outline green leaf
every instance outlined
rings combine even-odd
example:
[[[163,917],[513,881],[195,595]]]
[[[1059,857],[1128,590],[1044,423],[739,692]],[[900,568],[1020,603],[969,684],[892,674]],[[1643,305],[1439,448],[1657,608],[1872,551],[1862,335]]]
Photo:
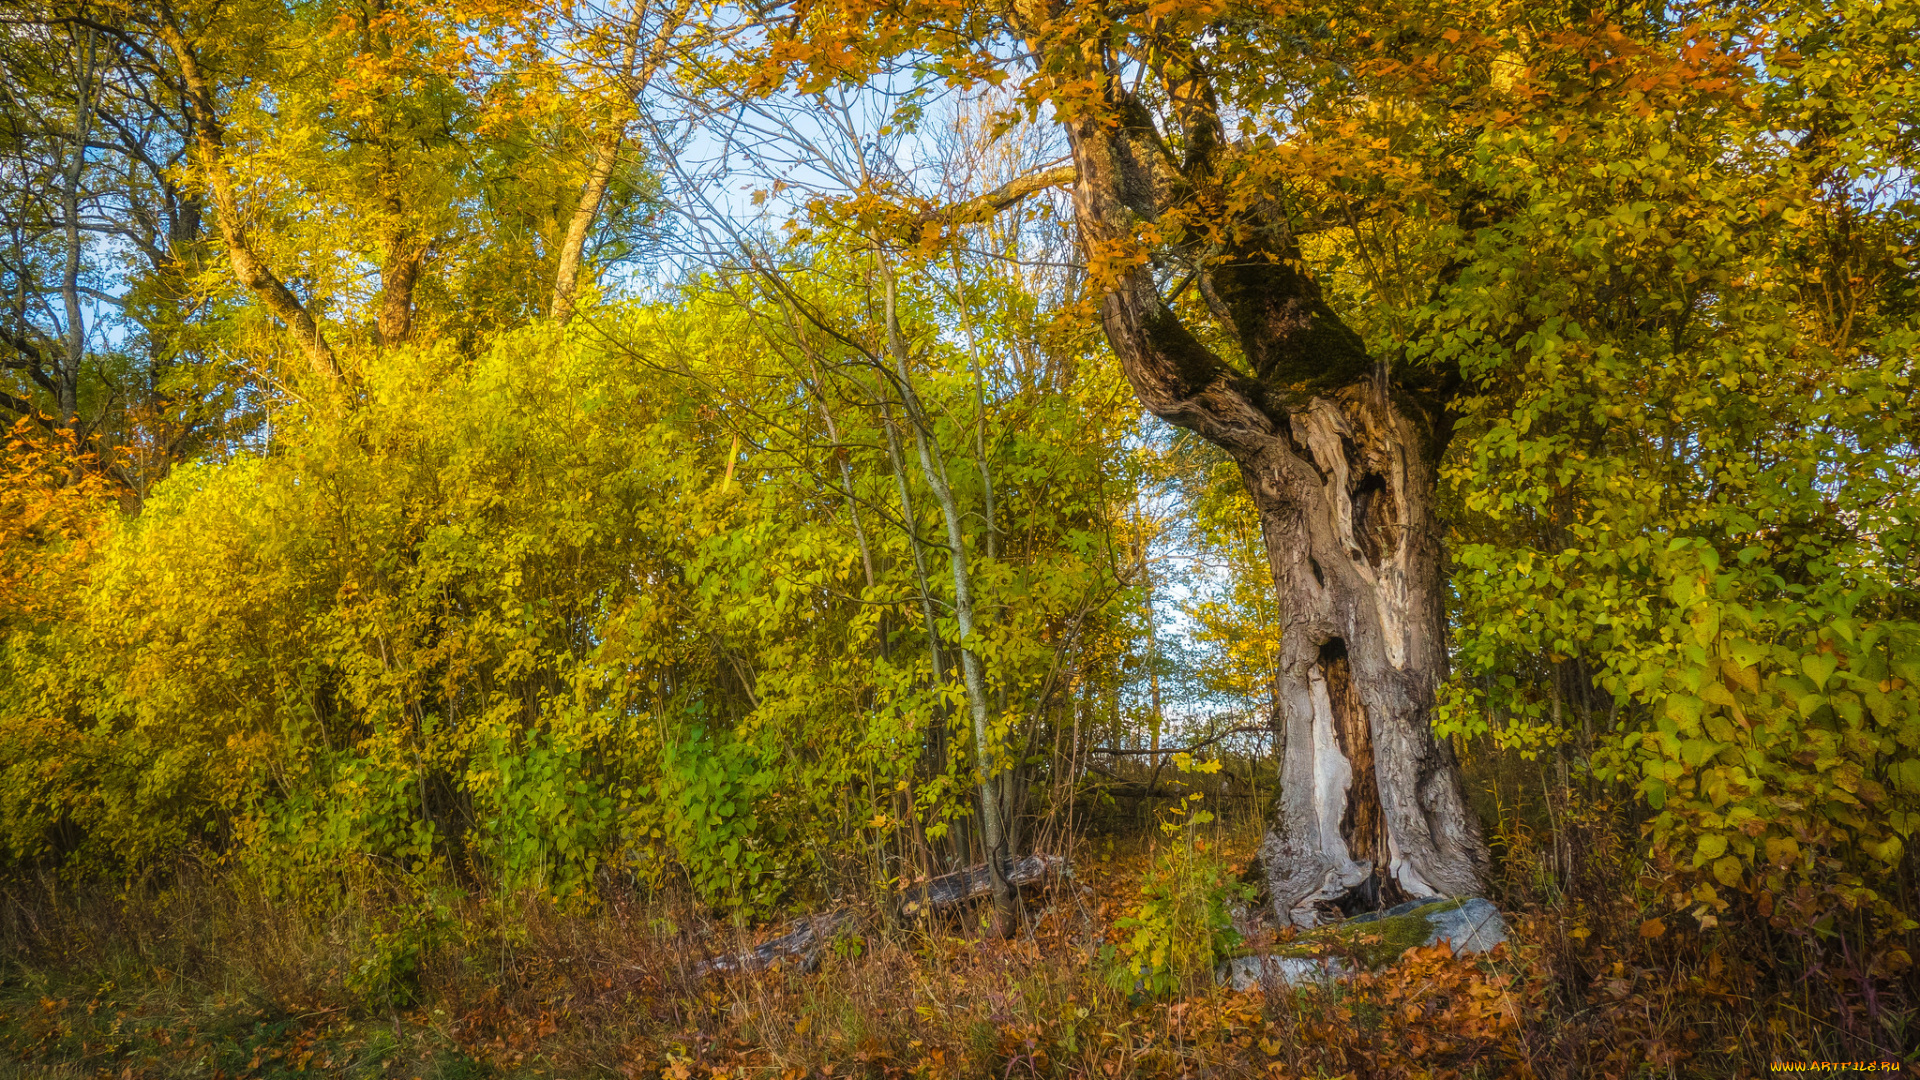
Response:
[[[1839,664],[1835,655],[1824,653],[1812,653],[1801,657],[1800,670],[1811,680],[1816,688],[1823,688]]]
[[[1684,694],[1676,694],[1668,697],[1664,705],[1665,715],[1673,720],[1679,732],[1689,733],[1699,730],[1700,720],[1705,704],[1700,698]]]
[[[1905,794],[1920,795],[1920,759],[1905,759],[1891,763],[1888,767],[1888,774],[1897,790]]]

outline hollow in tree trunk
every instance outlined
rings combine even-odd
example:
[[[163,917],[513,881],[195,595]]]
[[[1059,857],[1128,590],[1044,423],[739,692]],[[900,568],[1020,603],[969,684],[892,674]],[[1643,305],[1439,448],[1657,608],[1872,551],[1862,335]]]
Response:
[[[1235,455],[1260,517],[1284,620],[1278,697],[1286,747],[1278,812],[1262,848],[1271,893],[1283,917],[1310,926],[1337,909],[1348,914],[1416,897],[1475,894],[1481,885],[1486,857],[1476,821],[1465,802],[1451,751],[1430,734],[1430,711],[1445,673],[1443,572],[1434,497],[1435,419],[1367,379],[1295,408],[1264,450]]]
[[[1225,143],[1203,70],[1172,55],[1163,70],[1165,99],[1180,104],[1180,151],[1168,145],[1145,105],[1110,78],[1105,110],[1066,121],[1075,168],[1073,196],[1080,243],[1100,277],[1103,329],[1147,410],[1220,446],[1236,462],[1261,520],[1284,624],[1276,722],[1285,749],[1278,811],[1261,851],[1279,916],[1302,926],[1410,897],[1476,894],[1485,876],[1486,852],[1476,820],[1465,803],[1455,759],[1428,726],[1436,691],[1446,674],[1442,551],[1434,509],[1436,464],[1450,431],[1451,373],[1410,370],[1395,379],[1323,299],[1282,212],[1271,204],[1228,198],[1217,159]],[[1230,364],[1192,332],[1162,293],[1155,266],[1198,287],[1217,323],[1236,339],[1242,360]],[[1193,227],[1168,241],[1160,222],[1176,205]],[[1141,238],[1158,230],[1166,247],[1140,252]]]

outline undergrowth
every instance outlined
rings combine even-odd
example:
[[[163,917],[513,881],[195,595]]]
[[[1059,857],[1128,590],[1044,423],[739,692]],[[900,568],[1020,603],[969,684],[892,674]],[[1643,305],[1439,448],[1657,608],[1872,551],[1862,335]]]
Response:
[[[117,890],[71,890],[46,880],[7,887],[0,997],[0,1076],[783,1077],[1523,1077],[1763,1075],[1772,1060],[1890,1060],[1912,1040],[1901,984],[1881,981],[1874,1013],[1855,988],[1783,976],[1763,936],[1649,916],[1622,874],[1650,875],[1622,846],[1588,838],[1573,876],[1542,868],[1553,852],[1515,814],[1495,838],[1501,903],[1510,913],[1514,939],[1487,956],[1456,959],[1446,945],[1411,948],[1396,962],[1368,970],[1364,935],[1348,955],[1361,974],[1335,986],[1233,992],[1191,967],[1169,994],[1147,994],[1114,985],[1101,951],[1125,940],[1143,881],[1168,857],[1134,838],[1077,845],[1074,878],[1030,899],[1028,932],[995,942],[965,919],[906,927],[866,922],[863,939],[825,950],[813,970],[794,963],[749,975],[701,977],[698,962],[756,937],[727,927],[677,890],[646,892],[603,873],[596,904],[563,910],[538,899],[396,889],[304,912],[270,902],[235,875],[192,866]],[[1258,953],[1287,951],[1291,935],[1256,930],[1244,946]],[[1232,871],[1244,868],[1252,837],[1218,841]]]

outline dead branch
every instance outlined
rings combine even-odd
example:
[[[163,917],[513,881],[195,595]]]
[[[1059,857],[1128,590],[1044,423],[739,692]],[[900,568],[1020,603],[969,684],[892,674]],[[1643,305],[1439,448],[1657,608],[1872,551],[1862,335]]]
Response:
[[[856,923],[856,913],[851,906],[802,917],[789,931],[755,948],[702,961],[695,969],[698,974],[727,974],[764,969],[783,959],[798,958],[804,968],[812,968],[829,942]],[[947,874],[909,887],[898,910],[903,918],[922,918],[991,896],[992,884],[988,866],[982,864]],[[1015,862],[1008,870],[1008,881],[1016,887],[1036,886],[1067,873],[1071,864],[1061,856],[1033,854]]]

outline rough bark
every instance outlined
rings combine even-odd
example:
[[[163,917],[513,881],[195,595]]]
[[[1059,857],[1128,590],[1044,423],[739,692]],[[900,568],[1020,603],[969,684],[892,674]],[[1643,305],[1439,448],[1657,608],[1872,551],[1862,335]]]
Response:
[[[1279,916],[1302,926],[1409,897],[1476,894],[1484,877],[1485,849],[1448,747],[1435,742],[1428,723],[1436,689],[1445,677],[1443,568],[1434,504],[1436,463],[1449,435],[1445,394],[1434,386],[1393,379],[1323,299],[1279,211],[1224,199],[1216,160],[1225,143],[1203,69],[1189,59],[1161,73],[1184,144],[1176,154],[1138,99],[1111,87],[1107,109],[1066,123],[1076,169],[1073,196],[1081,243],[1106,289],[1100,306],[1105,330],[1141,403],[1157,416],[1201,434],[1235,459],[1260,518],[1284,621],[1276,723],[1285,748],[1279,809],[1261,851]],[[1245,359],[1245,369],[1230,365],[1201,342],[1162,297],[1149,260],[1133,259],[1140,227],[1151,228],[1174,205],[1215,231],[1188,230],[1186,250],[1215,250],[1192,270]]]
[[[375,121],[369,134],[378,155],[376,187],[383,218],[380,224],[382,257],[380,274],[381,290],[376,320],[377,341],[383,348],[406,344],[413,337],[414,295],[432,241],[418,233],[407,195],[410,180],[402,166],[400,148],[406,136],[396,131],[390,118],[383,117]],[[358,12],[362,60],[375,64],[386,64],[394,59],[394,43],[378,17],[386,13],[383,0]]]
[[[398,345],[411,340],[413,328],[413,295],[423,267],[428,245],[409,235],[398,235],[390,240],[381,273],[382,292],[377,327],[381,344],[387,346]]]
[[[550,318],[563,324],[570,320],[574,307],[579,275],[590,231],[597,218],[615,167],[624,135],[622,126],[610,121],[596,143],[589,174],[558,250],[559,256],[550,304]]]
[[[1444,594],[1438,526],[1433,514],[1433,435],[1390,398],[1383,404],[1370,379],[1298,408],[1264,451],[1240,458],[1241,470],[1261,517],[1284,620],[1279,694],[1287,738],[1279,810],[1262,852],[1273,896],[1282,916],[1310,926],[1337,908],[1351,914],[1413,897],[1476,894],[1484,877],[1484,848],[1448,748],[1433,739],[1429,724],[1435,692],[1445,677]]]

